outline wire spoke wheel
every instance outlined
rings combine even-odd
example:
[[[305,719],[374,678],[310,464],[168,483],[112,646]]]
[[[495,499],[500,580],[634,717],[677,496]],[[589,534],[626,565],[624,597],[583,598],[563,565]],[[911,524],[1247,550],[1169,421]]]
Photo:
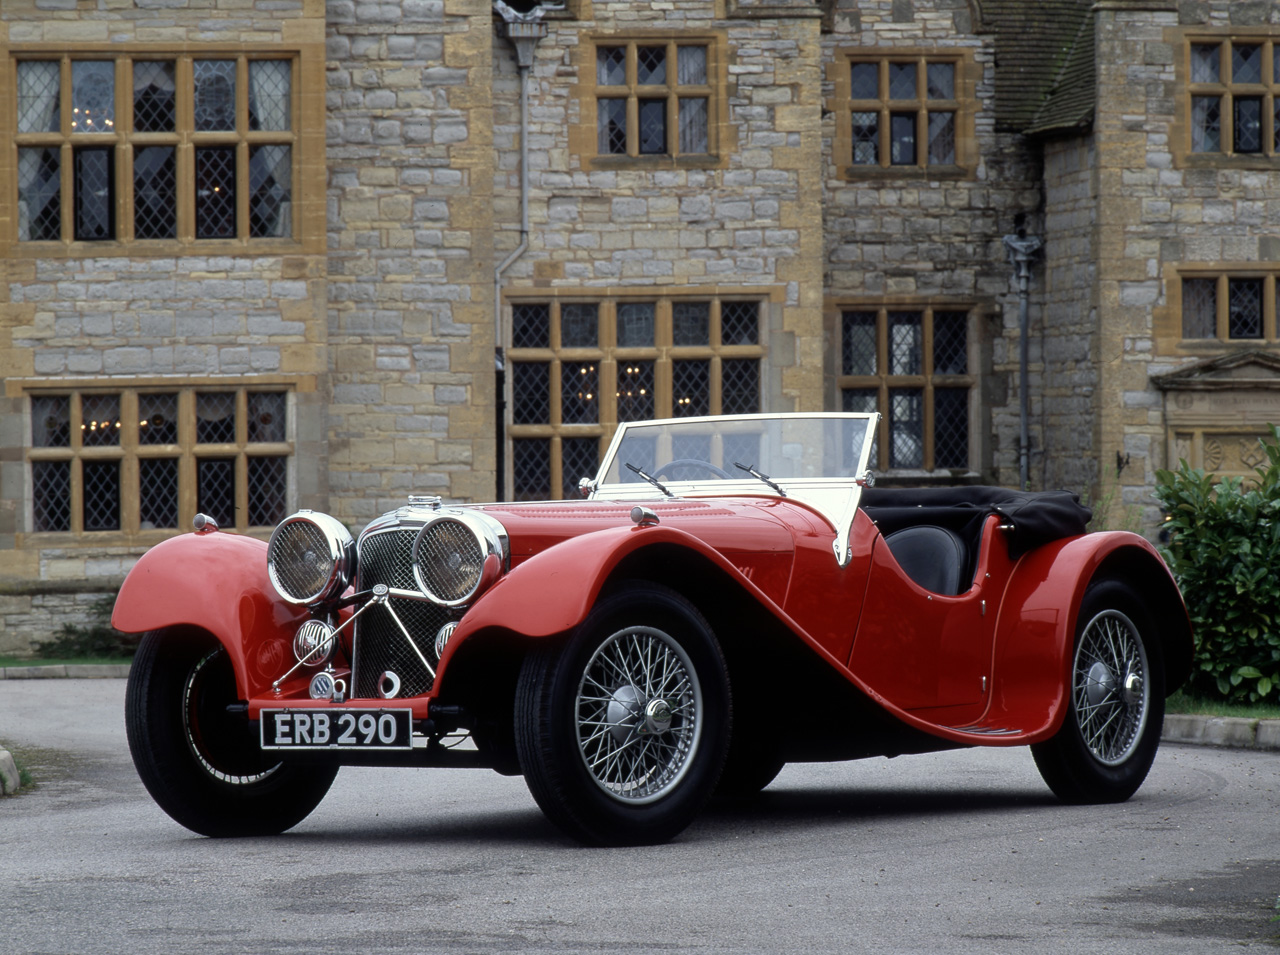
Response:
[[[697,750],[701,734],[702,691],[696,672],[687,652],[667,634],[651,627],[634,627],[619,631],[606,639],[587,664],[577,691],[576,720],[579,752],[591,778],[608,795],[636,806],[659,799],[679,784]]]
[[[1076,651],[1073,672],[1073,698],[1081,735],[1090,752],[1103,764],[1113,766],[1123,763],[1138,746],[1148,715],[1148,669],[1145,651],[1136,626],[1125,614],[1117,610],[1106,610],[1094,617],[1086,626]]]
[[[234,677],[225,651],[220,647],[198,660],[187,679],[183,695],[183,725],[188,746],[196,760],[211,777],[225,784],[243,786],[260,782],[281,768],[281,764],[268,761],[257,751],[241,746],[228,745],[228,740],[238,738],[237,729],[225,710],[226,703],[234,701]]]

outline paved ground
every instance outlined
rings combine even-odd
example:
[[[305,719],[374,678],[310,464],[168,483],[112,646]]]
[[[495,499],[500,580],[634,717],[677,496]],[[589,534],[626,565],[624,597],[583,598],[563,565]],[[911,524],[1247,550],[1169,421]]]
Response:
[[[1278,929],[1269,922],[1280,886],[1275,818],[1280,796],[1280,758],[1268,752],[1165,745],[1144,788],[1126,805],[1065,808],[1049,796],[1025,749],[967,751],[825,766],[790,766],[756,804],[714,808],[669,847],[586,851],[563,840],[542,818],[521,782],[484,771],[343,770],[327,800],[293,832],[274,839],[218,841],[191,836],[153,805],[132,771],[123,737],[123,680],[16,681],[0,686],[0,738],[33,769],[39,784],[0,802],[0,916],[3,950],[25,953],[276,952],[829,952],[1206,953],[1241,944],[1265,948]]]

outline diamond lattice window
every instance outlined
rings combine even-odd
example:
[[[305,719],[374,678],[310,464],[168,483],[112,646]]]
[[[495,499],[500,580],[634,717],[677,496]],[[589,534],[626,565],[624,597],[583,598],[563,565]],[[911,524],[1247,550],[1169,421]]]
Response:
[[[1261,274],[1232,275],[1228,274],[1202,274],[1184,275],[1180,281],[1181,312],[1180,321],[1181,337],[1184,342],[1203,342],[1262,341],[1270,343],[1278,341],[1275,303],[1277,271],[1266,271]]]
[[[841,317],[841,366],[840,385],[843,410],[862,413],[879,412],[882,418],[870,458],[872,468],[920,471],[969,469],[971,458],[971,399],[976,383],[970,369],[970,312],[957,309],[862,309],[843,310]]]
[[[1192,155],[1209,154],[1222,158],[1228,156],[1273,158],[1280,154],[1280,125],[1276,120],[1280,113],[1280,69],[1276,68],[1280,44],[1274,40],[1261,40],[1225,37],[1213,38],[1198,37],[1189,41],[1186,53],[1186,97],[1184,101],[1189,133],[1181,148]]]
[[[294,449],[288,437],[288,396],[283,392],[241,388],[233,391],[90,391],[65,394],[33,394],[30,399],[31,530],[38,532],[100,533],[122,532],[128,535],[189,525],[195,511],[183,512],[184,502],[213,516],[223,528],[271,527],[287,514],[290,491],[289,465]]]
[[[878,169],[892,169],[896,175],[915,170],[928,170],[954,175],[964,171],[960,151],[962,122],[972,111],[961,96],[960,59],[926,57],[886,60],[879,54],[852,56],[848,62],[847,85],[838,84],[836,91],[848,101],[838,123],[838,148],[849,164],[848,177],[863,177]]]
[[[593,471],[599,453],[618,423],[676,416],[753,413],[762,411],[763,315],[759,300],[671,299],[644,301],[566,301],[516,303],[512,305],[511,396],[511,494],[520,500],[542,499],[553,493],[576,497],[578,479]]]
[[[188,56],[142,59],[106,51],[100,54],[67,54],[58,59],[24,59],[16,62],[16,89],[12,107],[17,148],[16,232],[19,242],[117,243],[123,248],[135,241],[175,241],[292,239],[295,235],[297,142],[293,102],[293,58],[253,59],[243,55],[204,60]]]
[[[595,47],[596,110],[596,148],[599,156],[641,157],[646,156],[705,157],[713,151],[714,98],[710,80],[710,44],[683,41],[659,43],[630,41],[601,43]]]

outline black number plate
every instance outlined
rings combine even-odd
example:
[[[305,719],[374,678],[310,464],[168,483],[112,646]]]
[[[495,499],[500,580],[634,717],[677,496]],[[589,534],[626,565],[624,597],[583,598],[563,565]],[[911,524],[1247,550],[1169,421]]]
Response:
[[[265,709],[261,711],[261,748],[265,750],[407,750],[412,748],[412,712],[406,709],[360,710],[343,709],[319,710],[289,709]]]

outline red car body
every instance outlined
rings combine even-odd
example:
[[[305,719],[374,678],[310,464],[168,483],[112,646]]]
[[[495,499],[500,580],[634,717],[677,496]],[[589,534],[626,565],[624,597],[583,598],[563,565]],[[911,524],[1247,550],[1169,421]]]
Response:
[[[434,675],[426,691],[383,698],[355,692],[350,617],[361,608],[358,584],[324,606],[336,649],[325,670],[350,686],[350,693],[317,701],[310,688],[315,668],[296,664],[295,636],[317,609],[282,597],[268,572],[268,543],[215,531],[182,535],[151,549],[131,570],[118,599],[112,624],[122,631],[153,633],[151,659],[184,640],[224,654],[235,686],[222,707],[248,727],[192,726],[192,678],[185,677],[185,738],[218,732],[251,734],[264,713],[410,710],[419,746],[393,751],[323,748],[266,754],[308,767],[352,762],[413,765],[478,764],[527,775],[539,803],[569,834],[588,842],[656,841],[680,831],[717,785],[756,789],[786,761],[854,758],[966,746],[1039,745],[1038,763],[1066,762],[1045,777],[1063,797],[1101,801],[1126,797],[1144,777],[1155,747],[1138,754],[1141,774],[1099,791],[1066,783],[1082,733],[1073,728],[1073,683],[1106,681],[1113,698],[1142,699],[1144,720],[1162,710],[1162,697],[1183,682],[1190,664],[1191,632],[1177,586],[1152,544],[1131,532],[1073,534],[1031,543],[1018,539],[1018,518],[998,502],[970,509],[963,490],[952,489],[938,508],[927,491],[866,491],[842,537],[827,508],[750,483],[718,496],[697,485],[678,496],[653,495],[648,484],[629,485],[623,499],[486,505],[462,510],[417,501],[386,521],[477,512],[506,531],[505,553],[489,553],[475,573],[486,580],[475,598],[456,608],[440,655],[416,651]],[[602,787],[568,797],[579,762],[554,764],[554,686],[578,678],[578,713],[583,712],[583,677],[555,677],[558,661],[609,600],[637,609],[669,597],[705,623],[724,661],[725,717],[702,722],[718,748],[698,792],[676,811],[679,786],[639,800]],[[930,591],[896,557],[884,522],[902,524],[903,503],[954,524],[957,501],[969,534],[958,593]],[[1131,621],[1142,663],[1097,667],[1075,680],[1087,592],[1103,585],[1122,588],[1118,610],[1089,606],[1090,619]],[[646,743],[641,692],[612,689],[599,722],[626,747]],[[142,725],[165,719],[138,688],[130,739],[143,776],[156,733]],[[220,825],[174,811],[175,796],[156,793],[164,808],[195,830],[225,835]],[[477,749],[459,752],[431,742],[459,730],[472,733]],[[654,738],[675,737],[659,706],[647,730]],[[1081,712],[1103,697],[1089,684],[1077,690]],[[713,744],[701,735],[692,744],[697,755]],[[626,598],[638,586],[659,597]],[[700,675],[692,649],[683,659]],[[1018,505],[1036,498],[1008,492]],[[1102,775],[1116,770],[1103,755]]]

